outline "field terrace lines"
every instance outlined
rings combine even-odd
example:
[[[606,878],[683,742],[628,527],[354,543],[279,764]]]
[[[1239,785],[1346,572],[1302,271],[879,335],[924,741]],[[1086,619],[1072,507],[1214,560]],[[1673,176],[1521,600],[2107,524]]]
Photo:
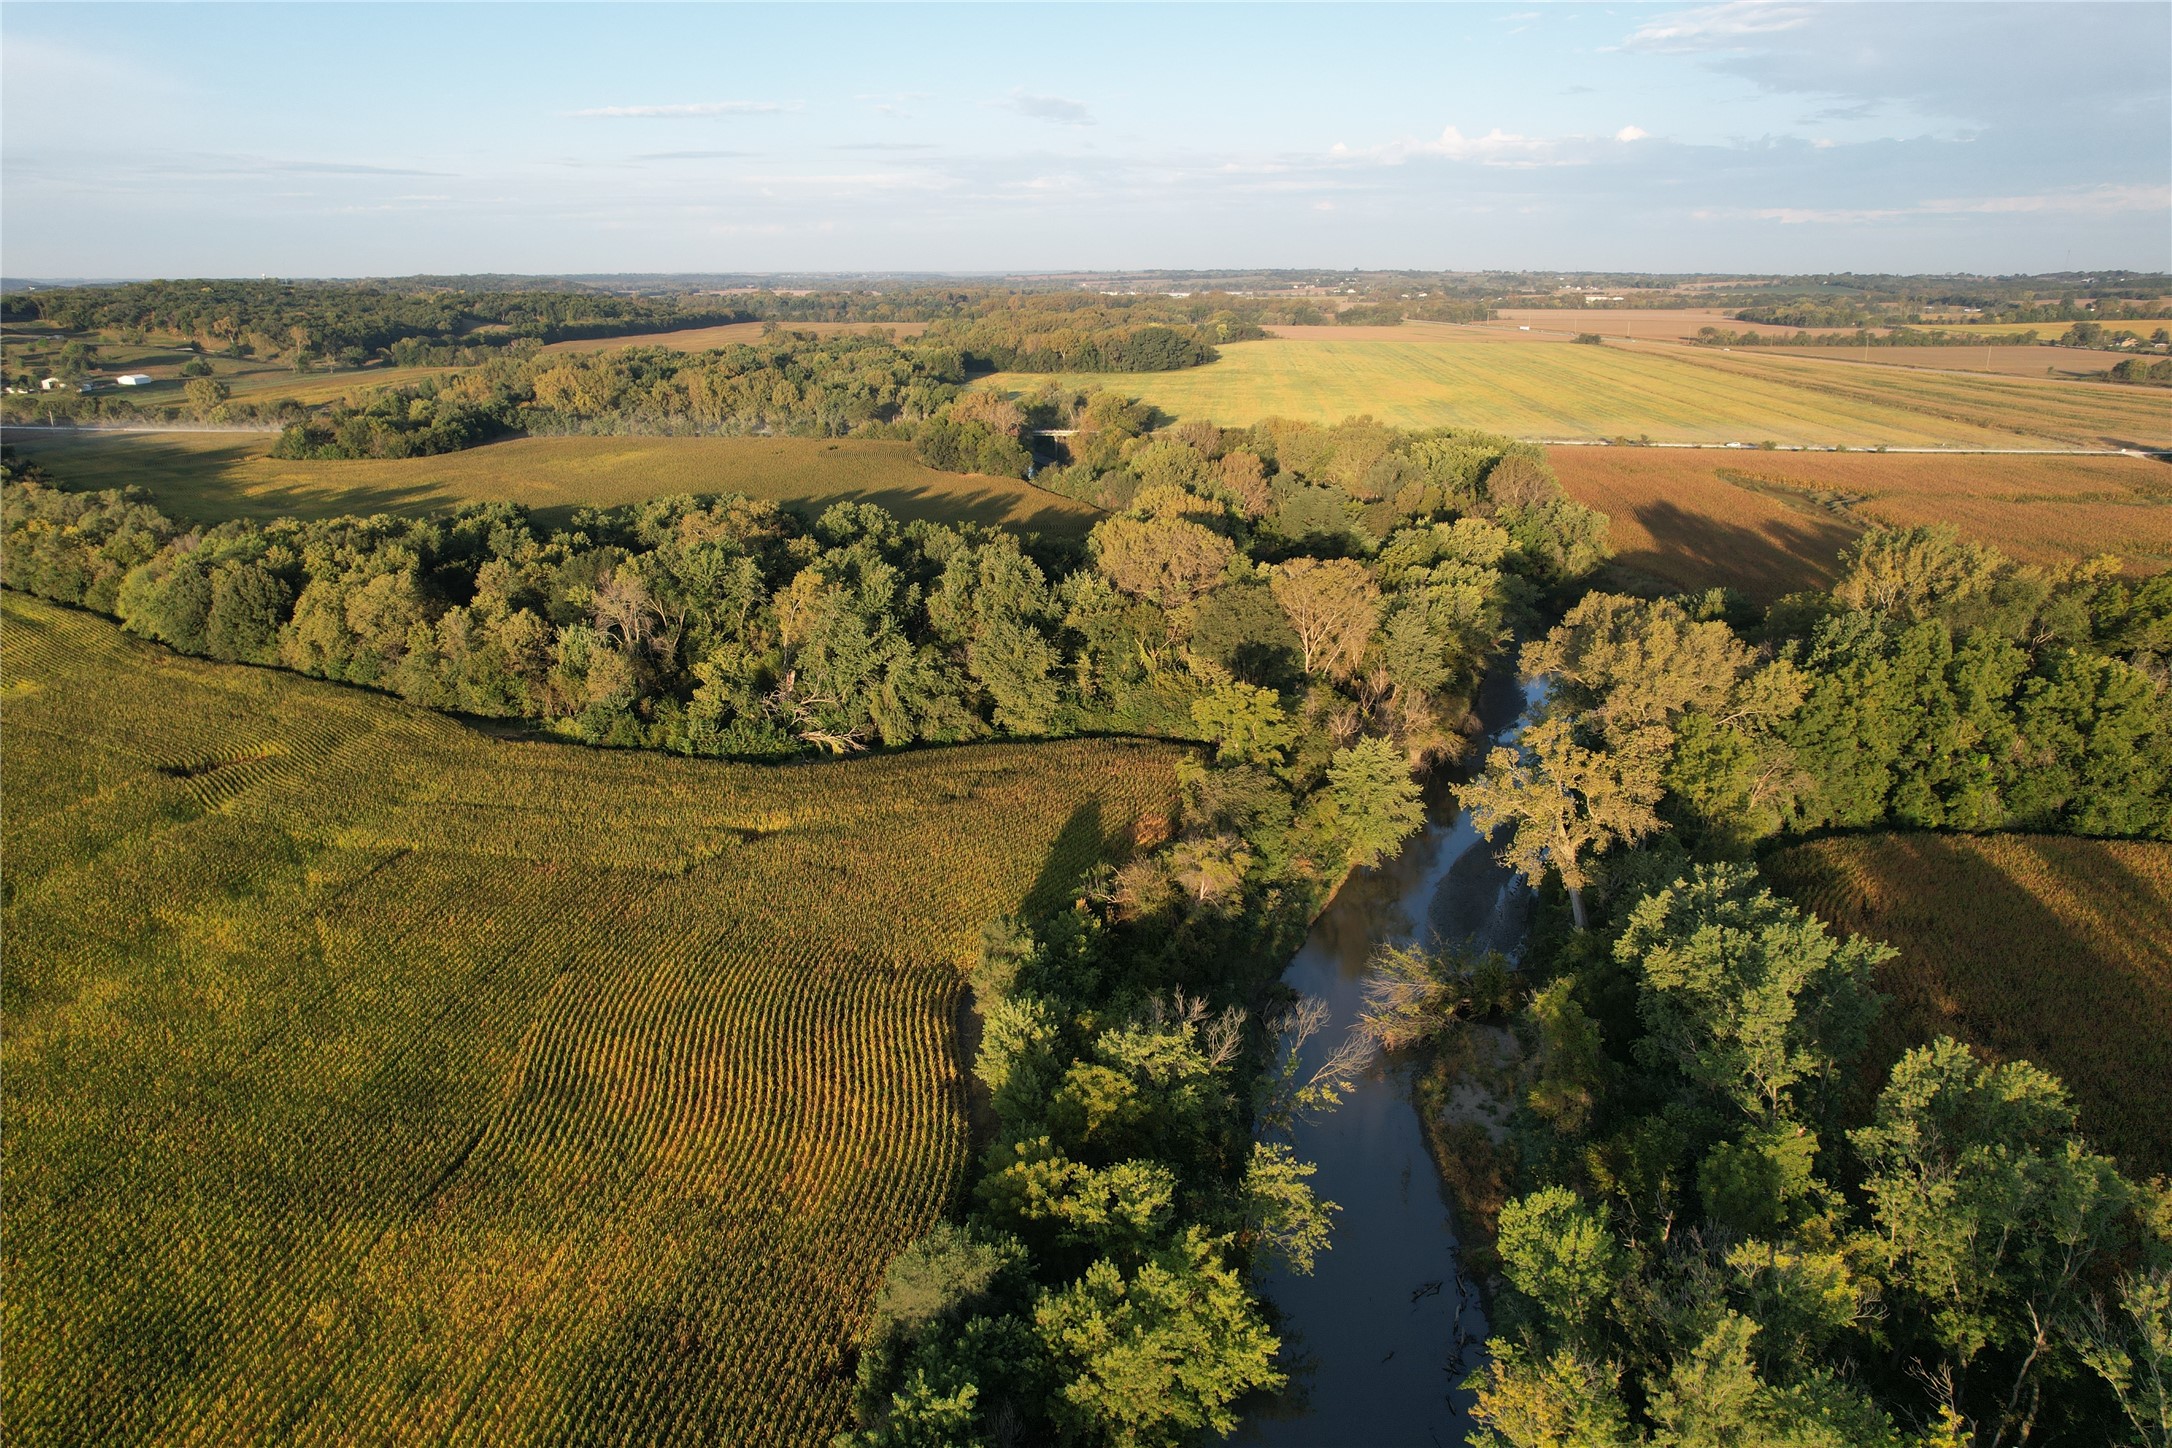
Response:
[[[953,1031],[965,959],[986,920],[1123,837],[1138,814],[1168,808],[1174,750],[1119,741],[969,747],[811,767],[766,768],[501,740],[354,689],[166,655],[91,617],[5,594],[4,655],[6,694],[6,1155],[9,1374],[0,1403],[18,1442],[342,1443],[611,1441],[781,1443],[823,1441],[849,1420],[849,1351],[889,1254],[942,1213],[962,1182],[968,1141]],[[160,765],[252,758],[280,766],[168,773]]]
[[[1591,347],[1483,328],[1408,324],[1399,328],[1328,328],[1222,347],[1220,360],[1202,367],[1162,373],[1067,374],[1055,380],[1066,386],[1100,386],[1142,397],[1171,415],[1242,426],[1276,415],[1328,424],[1360,414],[1405,427],[1467,426],[1543,441],[1648,436],[1661,442],[1969,448],[2172,446],[2172,400],[2162,389],[1859,365],[1644,341]],[[976,385],[1020,393],[1052,380],[1036,374],[998,374]]]

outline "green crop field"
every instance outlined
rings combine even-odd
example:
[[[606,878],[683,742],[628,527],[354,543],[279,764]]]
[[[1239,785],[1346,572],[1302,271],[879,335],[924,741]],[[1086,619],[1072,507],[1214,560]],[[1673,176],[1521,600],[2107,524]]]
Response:
[[[15,1444],[820,1443],[849,1424],[850,1351],[888,1257],[947,1209],[969,1150],[957,1039],[962,964],[995,913],[1052,902],[1173,794],[1171,747],[1116,741],[966,747],[783,769],[499,739],[364,691],[167,654],[89,615],[0,594],[5,876],[5,1311],[0,1409]]]
[[[1489,329],[1437,327],[1414,339],[1289,337],[1226,345],[1218,362],[1186,371],[1065,376],[1054,379],[1067,386],[1097,385],[1141,396],[1173,415],[1239,426],[1273,415],[1327,423],[1366,413],[1388,424],[1416,427],[1460,425],[1542,440],[1648,436],[1655,441],[1985,448],[2172,446],[2172,395],[2160,389],[1847,365],[1816,359],[1654,344],[1586,346]],[[1049,377],[999,373],[979,384],[1008,391],[1031,390]]]
[[[2164,1111],[2163,1088],[2172,1078],[2172,844],[2020,835],[1962,836],[1891,834],[1831,838],[1780,850],[1762,866],[1777,886],[1839,929],[1887,940],[1900,951],[1878,974],[1888,1000],[1875,1041],[1880,1070],[1906,1047],[1940,1033],[1955,1035],[2001,1059],[2028,1058],[2059,1075],[2074,1097],[2088,1136],[2142,1175],[2172,1170],[2172,1117]]]
[[[474,501],[509,501],[561,513],[579,504],[612,505],[672,494],[734,492],[817,510],[843,500],[877,504],[900,517],[1009,526],[1081,536],[1099,515],[1095,509],[1012,479],[936,471],[919,464],[907,442],[815,438],[579,437],[517,439],[428,458],[290,462],[271,458],[268,435],[227,433],[89,434],[15,432],[8,442],[64,486],[81,489],[140,485],[174,516],[213,522],[232,517],[322,517],[382,511],[422,512]]]

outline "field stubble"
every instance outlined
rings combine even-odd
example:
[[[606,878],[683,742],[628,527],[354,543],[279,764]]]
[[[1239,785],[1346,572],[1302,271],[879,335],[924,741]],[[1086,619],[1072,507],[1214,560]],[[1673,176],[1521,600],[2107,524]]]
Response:
[[[1053,380],[1068,386],[1100,386],[1139,395],[1172,415],[1243,426],[1273,415],[1331,424],[1360,414],[1405,427],[1465,426],[1534,439],[1643,438],[1671,442],[1966,448],[2057,448],[2172,445],[2172,400],[2160,389],[1857,365],[1743,349],[1727,352],[1662,342],[1583,346],[1492,327],[1407,323],[1395,328],[1282,328],[1283,337],[1224,345],[1219,362],[1176,372],[1072,375],[998,374],[979,384],[1017,393]]]
[[[1549,458],[1569,495],[1609,514],[1618,564],[1678,588],[1731,585],[1762,601],[1793,590],[1824,585],[1834,578],[1837,553],[1867,526],[1947,523],[2021,561],[2050,564],[2112,552],[2134,573],[2156,572],[2172,565],[2172,462],[2125,456],[1829,453],[1566,447],[1549,450]]]

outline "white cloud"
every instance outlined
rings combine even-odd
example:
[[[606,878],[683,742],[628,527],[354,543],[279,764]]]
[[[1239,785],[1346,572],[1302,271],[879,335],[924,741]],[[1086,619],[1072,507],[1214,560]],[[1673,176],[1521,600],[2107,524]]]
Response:
[[[1644,24],[1627,39],[1623,48],[1668,51],[1704,50],[1739,46],[1748,38],[1801,28],[1811,19],[1808,6],[1773,4],[1758,0],[1730,0],[1726,3],[1667,14]]]
[[[603,106],[578,109],[568,114],[580,118],[692,119],[734,115],[775,113],[798,108],[794,105],[779,102],[734,100],[713,102]]]
[[[1930,199],[1910,206],[1861,209],[1801,207],[1758,208],[1747,213],[1751,218],[1789,225],[1811,224],[1848,225],[1916,217],[2036,214],[2075,216],[2101,216],[2127,212],[2162,211],[2172,207],[2172,185],[2110,185],[2028,195]],[[1702,212],[1699,219],[1718,219],[1727,213]]]
[[[1614,139],[1619,142],[1628,143],[1648,138],[1649,132],[1633,124],[1624,127],[1615,133]]]
[[[1413,157],[1435,157],[1495,166],[1526,168],[1545,165],[1582,164],[1576,161],[1555,159],[1560,143],[1554,140],[1506,132],[1497,127],[1482,136],[1465,136],[1458,127],[1449,124],[1435,140],[1400,140],[1373,147],[1353,149],[1338,141],[1329,154],[1336,159],[1370,160],[1395,166]]]
[[[1087,105],[1080,101],[1059,96],[1031,94],[1018,87],[1003,100],[993,103],[1028,117],[1056,124],[1075,126],[1093,126],[1096,121]]]

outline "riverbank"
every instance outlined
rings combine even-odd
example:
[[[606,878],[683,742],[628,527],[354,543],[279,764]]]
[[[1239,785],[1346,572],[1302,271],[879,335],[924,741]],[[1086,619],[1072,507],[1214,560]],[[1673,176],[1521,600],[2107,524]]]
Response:
[[[1315,1164],[1314,1190],[1338,1205],[1333,1244],[1311,1276],[1275,1274],[1262,1285],[1278,1312],[1291,1388],[1254,1408],[1233,1442],[1311,1448],[1358,1443],[1388,1447],[1460,1442],[1471,1426],[1461,1384],[1477,1366],[1487,1332],[1481,1295],[1461,1261],[1456,1212],[1413,1099],[1419,1085],[1409,1060],[1378,1060],[1354,1077],[1335,1110],[1297,1124],[1293,1144],[1299,1157]],[[1503,890],[1490,852],[1454,804],[1445,777],[1433,791],[1427,828],[1394,861],[1351,875],[1324,910],[1282,977],[1293,990],[1324,1002],[1329,1023],[1304,1049],[1303,1069],[1309,1072],[1341,1045],[1363,1014],[1365,988],[1380,948],[1492,933],[1464,928],[1468,919],[1493,919],[1517,897]],[[1525,697],[1512,675],[1495,674],[1482,686],[1476,708],[1481,732],[1467,768],[1514,727]],[[1511,917],[1499,929],[1521,928]]]

